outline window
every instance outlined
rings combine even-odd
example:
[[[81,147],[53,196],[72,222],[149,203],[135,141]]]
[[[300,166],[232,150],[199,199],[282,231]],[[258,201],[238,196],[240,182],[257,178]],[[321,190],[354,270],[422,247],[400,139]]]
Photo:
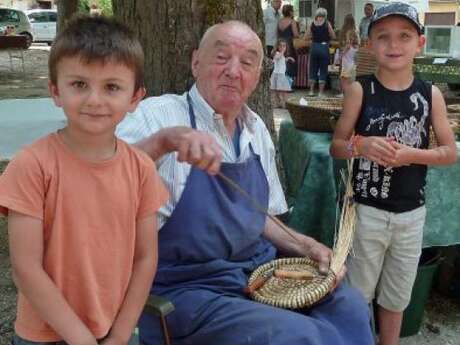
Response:
[[[0,21],[3,22],[19,22],[19,16],[17,12],[15,11],[10,10],[6,9],[1,9],[0,12]]]
[[[48,19],[48,15],[44,12],[36,12],[38,13],[33,13],[29,15],[29,19],[30,18],[32,22],[41,23],[50,21]]]
[[[49,13],[49,21],[52,22],[57,22],[57,13],[53,12],[49,12],[48,15]]]
[[[312,17],[312,0],[300,0],[299,3],[299,17],[304,17],[302,18],[308,17]]]

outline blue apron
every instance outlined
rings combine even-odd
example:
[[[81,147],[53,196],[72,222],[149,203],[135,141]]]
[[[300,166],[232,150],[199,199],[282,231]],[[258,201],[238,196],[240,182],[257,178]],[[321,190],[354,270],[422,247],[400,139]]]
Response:
[[[170,218],[159,231],[159,260],[157,273],[150,293],[169,298],[175,306],[175,311],[168,316],[168,325],[175,345],[254,345],[317,344],[340,345],[373,344],[369,323],[368,308],[362,297],[354,290],[347,288],[338,288],[335,293],[310,310],[300,313],[273,307],[255,302],[246,298],[243,291],[248,279],[248,274],[260,265],[275,258],[276,250],[262,235],[267,217],[254,209],[247,200],[217,177],[211,176],[199,169],[192,167],[182,195]],[[222,163],[221,172],[237,183],[262,205],[268,206],[269,186],[259,158],[249,144],[251,155],[244,163]],[[161,344],[163,340],[158,317],[142,313],[139,323],[140,341],[145,344]],[[191,127],[196,128],[195,117],[189,96],[188,98]]]

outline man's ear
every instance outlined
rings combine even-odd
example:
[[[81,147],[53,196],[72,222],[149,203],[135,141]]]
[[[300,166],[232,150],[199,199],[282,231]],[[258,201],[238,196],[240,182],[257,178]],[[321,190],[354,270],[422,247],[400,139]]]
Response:
[[[145,87],[139,87],[135,92],[131,100],[131,103],[128,109],[128,112],[134,112],[137,107],[139,103],[144,97],[146,93],[146,91]]]
[[[191,67],[192,73],[195,79],[197,76],[197,74],[199,62],[199,52],[197,49],[193,51],[192,56],[192,60]]]
[[[54,84],[50,79],[48,82],[48,87],[49,93],[54,103],[57,107],[62,107],[62,103],[60,99],[59,89],[58,88],[56,84]]]

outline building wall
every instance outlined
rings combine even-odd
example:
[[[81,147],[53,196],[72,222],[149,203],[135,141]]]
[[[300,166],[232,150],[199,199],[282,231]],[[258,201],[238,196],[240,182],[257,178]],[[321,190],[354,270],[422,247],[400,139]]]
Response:
[[[458,1],[429,1],[429,7],[428,11],[431,12],[455,12],[456,14],[456,22],[460,22],[460,2]]]

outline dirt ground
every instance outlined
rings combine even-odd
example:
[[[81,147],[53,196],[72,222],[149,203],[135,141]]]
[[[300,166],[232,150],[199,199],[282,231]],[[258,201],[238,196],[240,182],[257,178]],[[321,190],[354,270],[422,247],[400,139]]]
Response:
[[[43,45],[33,45],[31,49],[24,52],[25,73],[22,72],[20,61],[15,59],[13,69],[10,69],[10,63],[8,54],[0,50],[0,99],[47,97],[47,60],[49,52],[49,48]],[[433,291],[427,304],[421,329],[417,335],[401,339],[400,345],[460,345],[460,301],[452,300]],[[13,329],[13,324],[15,309],[16,290],[12,281],[8,253],[7,240],[6,221],[0,217],[0,345],[9,345]],[[276,121],[289,116],[284,110],[275,113]],[[0,162],[0,174],[6,163]]]

